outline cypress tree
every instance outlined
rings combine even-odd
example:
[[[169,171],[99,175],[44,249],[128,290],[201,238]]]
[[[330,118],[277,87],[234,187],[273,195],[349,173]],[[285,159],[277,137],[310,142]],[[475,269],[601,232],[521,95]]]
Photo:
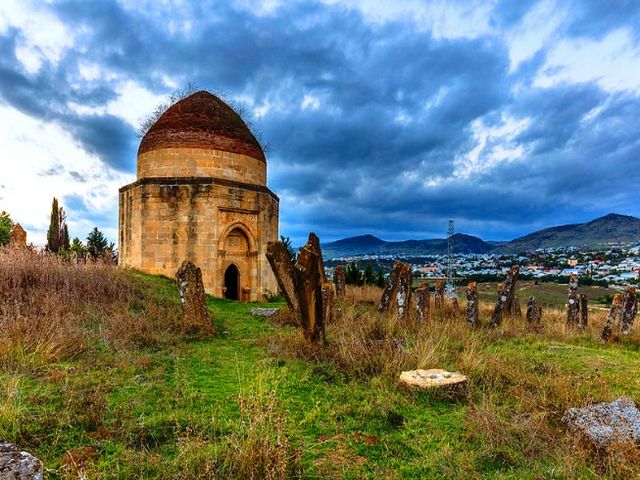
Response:
[[[59,236],[59,232],[60,228],[59,221],[59,213],[58,200],[54,196],[52,203],[51,213],[50,218],[50,224],[47,233],[47,243],[46,248],[50,251],[56,253],[60,250]]]
[[[70,242],[68,228],[66,221],[64,221],[63,225],[63,232],[62,249],[65,250],[69,250],[70,246]]]
[[[59,206],[57,198],[53,197],[50,220],[50,224],[47,233],[47,242],[46,249],[54,253],[58,253],[69,248],[69,237],[68,228],[66,222],[66,217],[63,208]]]

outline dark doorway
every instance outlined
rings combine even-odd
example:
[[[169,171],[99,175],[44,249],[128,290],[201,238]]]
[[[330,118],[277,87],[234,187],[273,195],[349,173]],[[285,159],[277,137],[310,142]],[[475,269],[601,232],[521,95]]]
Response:
[[[226,270],[224,275],[225,297],[231,300],[239,300],[239,273],[238,269],[235,265],[231,264]]]

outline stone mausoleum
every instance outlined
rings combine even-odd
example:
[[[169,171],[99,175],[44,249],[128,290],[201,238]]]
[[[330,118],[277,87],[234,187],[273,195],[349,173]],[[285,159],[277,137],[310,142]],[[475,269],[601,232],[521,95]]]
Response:
[[[278,239],[279,198],[266,187],[266,160],[262,148],[241,117],[219,98],[202,90],[178,102],[168,109],[147,132],[140,143],[137,160],[137,181],[121,188],[119,196],[119,261],[121,266],[152,274],[161,274],[173,278],[183,260],[190,260],[201,268],[206,291],[215,296],[246,301],[261,300],[268,292],[277,292],[277,284],[265,255],[267,243]]]

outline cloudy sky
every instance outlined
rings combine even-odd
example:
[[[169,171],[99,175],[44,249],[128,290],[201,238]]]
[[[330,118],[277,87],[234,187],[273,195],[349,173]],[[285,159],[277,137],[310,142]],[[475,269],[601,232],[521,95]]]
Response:
[[[71,235],[83,238],[94,225],[116,240],[118,188],[134,180],[138,124],[170,94],[189,82],[218,94],[241,109],[267,151],[270,188],[281,198],[281,232],[299,243],[311,229],[325,241],[371,232],[387,240],[444,237],[448,218],[455,219],[457,230],[490,239],[509,239],[542,227],[589,220],[612,211],[640,216],[640,2],[633,0],[511,0],[343,0],[189,1],[95,0],[56,1],[0,0],[0,206],[28,229],[32,242],[43,243],[52,196],[58,196],[68,213]]]

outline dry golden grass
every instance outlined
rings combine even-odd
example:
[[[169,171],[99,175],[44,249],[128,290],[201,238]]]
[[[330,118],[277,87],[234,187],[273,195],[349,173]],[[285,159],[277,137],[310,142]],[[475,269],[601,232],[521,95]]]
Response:
[[[221,458],[218,474],[223,478],[279,480],[302,478],[301,449],[295,448],[291,445],[285,431],[284,425],[285,421],[277,406],[276,390],[267,388],[263,382],[258,381],[255,388],[241,394],[238,400],[241,417],[241,428],[231,436],[227,447]]]
[[[506,318],[498,329],[487,328],[494,304],[480,303],[480,318],[484,327],[470,329],[464,320],[464,310],[439,312],[432,308],[430,321],[417,325],[414,319],[403,325],[392,316],[379,313],[375,307],[383,291],[372,287],[349,287],[344,299],[338,302],[334,320],[327,328],[327,347],[308,346],[300,335],[278,334],[271,339],[270,348],[274,355],[334,364],[346,377],[365,382],[376,376],[395,383],[400,371],[418,368],[443,368],[463,371],[471,380],[466,418],[469,441],[475,441],[486,454],[486,461],[507,465],[551,455],[565,459],[567,473],[587,464],[594,465],[596,475],[624,478],[640,474],[640,450],[632,448],[620,454],[602,456],[576,446],[566,435],[560,421],[567,408],[614,399],[612,391],[601,377],[582,374],[573,374],[561,365],[542,359],[529,358],[526,353],[528,345],[543,342],[546,349],[579,348],[586,342],[598,342],[607,316],[607,311],[590,310],[589,327],[584,331],[566,327],[565,313],[561,310],[546,309],[543,313],[543,327],[535,331],[528,326],[525,318]],[[640,335],[636,332],[622,341],[640,344]]]
[[[5,369],[20,367],[36,367],[79,355],[93,344],[104,343],[115,348],[122,348],[146,346],[168,339],[180,313],[179,304],[168,302],[136,279],[115,267],[102,263],[79,264],[67,262],[56,256],[18,250],[0,249],[0,367]]]

